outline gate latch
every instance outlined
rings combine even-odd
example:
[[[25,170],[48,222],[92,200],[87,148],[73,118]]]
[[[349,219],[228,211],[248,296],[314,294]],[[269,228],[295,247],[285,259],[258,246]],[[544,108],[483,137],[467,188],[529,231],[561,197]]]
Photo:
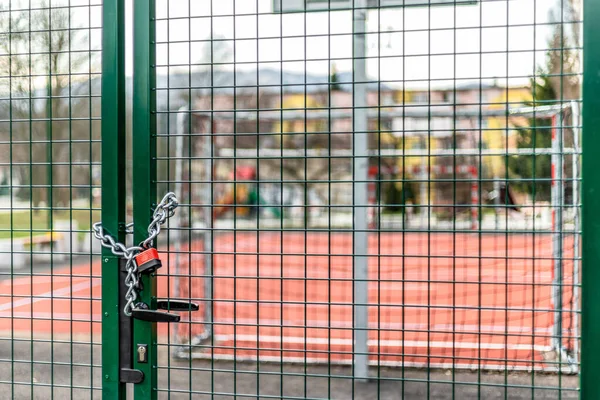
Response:
[[[131,309],[131,316],[136,319],[152,322],[163,323],[180,322],[180,316],[170,312],[162,312],[150,309],[147,303],[139,302]],[[139,274],[151,274],[163,265],[155,248],[148,248],[136,256],[135,259]],[[195,311],[199,310],[199,306],[194,303],[180,301],[174,300],[164,299],[157,301],[157,309],[171,311]]]

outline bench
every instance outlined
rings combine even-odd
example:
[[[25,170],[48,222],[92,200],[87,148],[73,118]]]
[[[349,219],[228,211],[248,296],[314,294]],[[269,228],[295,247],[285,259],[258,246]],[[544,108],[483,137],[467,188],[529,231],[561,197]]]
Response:
[[[55,244],[63,238],[63,234],[56,232],[48,232],[41,235],[37,235],[30,237],[26,238],[23,242],[25,247],[30,247],[36,245],[43,247],[49,246],[53,243]]]

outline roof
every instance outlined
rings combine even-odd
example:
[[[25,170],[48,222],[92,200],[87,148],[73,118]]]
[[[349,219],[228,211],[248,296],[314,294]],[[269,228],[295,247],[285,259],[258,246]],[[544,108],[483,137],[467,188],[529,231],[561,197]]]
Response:
[[[222,69],[212,71],[208,70],[186,73],[179,73],[157,76],[157,87],[162,88],[189,88],[190,86],[196,90],[216,93],[220,92],[230,94],[235,86],[237,94],[246,90],[250,93],[256,93],[258,88],[263,93],[281,94],[298,93],[316,93],[326,91],[326,86],[330,80],[329,75],[309,74],[269,69],[238,71]],[[352,72],[341,72],[336,74],[338,79],[337,83],[342,91],[350,92],[352,88]],[[368,91],[392,91],[396,89],[373,78],[369,78]]]

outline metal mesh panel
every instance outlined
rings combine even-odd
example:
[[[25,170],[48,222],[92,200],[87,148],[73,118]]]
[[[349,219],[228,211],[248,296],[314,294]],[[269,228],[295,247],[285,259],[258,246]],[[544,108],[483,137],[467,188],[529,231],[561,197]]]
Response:
[[[175,190],[183,204],[159,249],[169,256],[158,282],[159,295],[201,302],[201,310],[183,317],[185,322],[159,329],[159,398],[238,395],[250,398],[476,398],[577,398],[579,360],[579,127],[579,58],[580,2],[482,0],[466,5],[400,7],[391,1],[378,7],[366,2],[310,2],[309,13],[296,8],[275,14],[269,1],[156,1],[156,62],[157,168],[159,193]]]
[[[99,250],[93,243],[89,231],[92,221],[99,219],[100,60],[101,40],[101,2],[85,0],[9,0],[0,3],[0,312],[0,398],[98,398],[100,394],[99,336],[100,279],[97,261]]]

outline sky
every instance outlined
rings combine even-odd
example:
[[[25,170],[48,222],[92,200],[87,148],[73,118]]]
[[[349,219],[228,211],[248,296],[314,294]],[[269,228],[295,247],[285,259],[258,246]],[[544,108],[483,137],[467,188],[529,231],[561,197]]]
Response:
[[[556,0],[484,0],[475,5],[397,8],[368,11],[367,28],[367,72],[370,79],[380,79],[393,86],[404,87],[450,86],[455,79],[461,82],[484,80],[495,80],[502,85],[519,85],[526,84],[538,65],[543,62],[549,34],[549,12]],[[284,14],[274,14],[271,0],[157,0],[157,63],[174,65],[206,62],[208,57],[205,45],[202,41],[212,37],[221,38],[220,45],[226,50],[217,58],[228,64],[221,67],[242,69],[271,68],[302,73],[327,74],[332,61],[339,71],[352,71],[352,11],[317,12]],[[132,73],[132,55],[128,54],[128,74]],[[129,0],[127,11],[130,19],[132,14],[132,6]],[[128,33],[128,44],[132,43],[131,29]],[[179,69],[187,71],[187,67],[173,67],[172,71]]]
[[[418,7],[374,9],[368,12],[367,35],[367,72],[370,79],[383,81],[392,86],[409,88],[452,87],[453,82],[495,81],[501,85],[526,85],[538,66],[543,63],[551,27],[548,23],[550,11],[560,0],[480,0],[474,5]],[[226,64],[218,68],[244,70],[267,69],[283,69],[291,72],[327,75],[333,62],[339,71],[352,71],[352,11],[345,11],[274,14],[272,0],[157,0],[157,65],[185,65],[159,71],[188,71],[188,63],[200,63],[210,61],[207,44],[210,37],[221,39],[214,44],[222,51],[214,57]],[[94,5],[91,13],[85,8],[73,8],[74,18],[84,26],[101,27],[101,0],[51,0],[51,6]],[[127,0],[127,74],[132,75],[132,0]],[[49,0],[12,0],[13,7],[38,7]],[[95,48],[100,46],[100,30],[91,32]],[[10,0],[0,0],[1,4]]]

